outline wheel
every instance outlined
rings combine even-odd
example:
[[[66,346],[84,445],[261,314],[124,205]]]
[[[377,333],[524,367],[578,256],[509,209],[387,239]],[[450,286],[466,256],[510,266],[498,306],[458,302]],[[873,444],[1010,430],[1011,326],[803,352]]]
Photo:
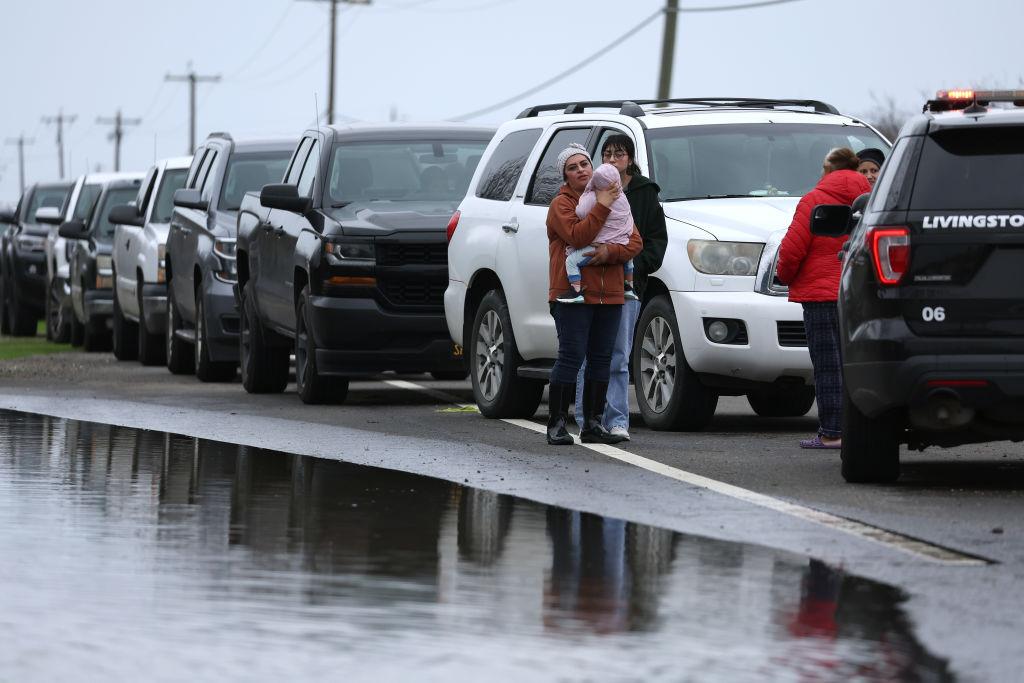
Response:
[[[173,374],[192,374],[194,370],[194,354],[187,343],[177,336],[176,332],[182,328],[182,321],[175,302],[173,283],[168,282],[168,293],[166,331],[166,364],[169,371]]]
[[[121,309],[115,287],[113,295],[112,330],[112,341],[113,353],[116,358],[123,361],[135,360],[138,356],[138,324],[131,322],[125,318]]]
[[[74,347],[82,347],[84,342],[84,335],[85,333],[84,326],[78,322],[77,318],[72,311],[69,316],[69,343]]]
[[[105,324],[102,320],[91,319],[83,325],[83,349],[88,352],[94,352],[109,351],[111,347],[111,335]]]
[[[544,382],[522,378],[517,375],[517,370],[522,361],[516,347],[506,301],[500,291],[492,290],[485,295],[477,309],[470,332],[468,353],[474,398],[482,414],[489,418],[531,418],[536,412],[543,394]]]
[[[434,379],[444,381],[457,381],[466,379],[469,373],[468,368],[463,370],[441,371],[431,371],[430,374]]]
[[[204,297],[202,295],[201,289],[197,288],[196,297],[196,340],[194,346],[194,361],[196,377],[202,382],[220,382],[235,379],[237,366],[234,362],[214,361],[210,359],[207,327],[206,322]]]
[[[243,290],[240,314],[240,361],[243,386],[248,393],[282,393],[288,384],[289,364],[289,349],[285,347],[273,347],[268,344],[267,333],[260,322],[256,310],[252,282],[247,282]]]
[[[349,382],[347,378],[330,377],[319,374],[316,361],[316,348],[311,329],[311,308],[309,302],[310,294],[308,284],[299,296],[296,306],[295,369],[297,394],[305,404],[343,403],[348,393]]]
[[[9,334],[16,337],[30,337],[37,335],[38,317],[33,309],[22,302],[18,301],[16,289],[12,287],[9,296],[7,307]]]
[[[633,351],[633,362],[636,397],[645,422],[650,428],[660,431],[670,430],[697,431],[704,429],[713,418],[718,400],[718,394],[703,385],[685,360],[674,309],[666,294],[653,298],[643,311],[638,324],[639,337]]]
[[[776,389],[753,392],[747,395],[748,402],[756,414],[762,417],[797,417],[805,415],[813,405],[815,397],[814,388],[809,386],[802,386],[789,389]]]
[[[48,340],[58,343],[66,343],[70,340],[71,327],[61,303],[58,281],[53,279],[47,288],[47,293],[45,305],[46,335]]]
[[[141,276],[138,280],[138,300],[139,322],[137,328],[137,353],[140,363],[145,366],[153,366],[166,364],[166,341],[161,333],[150,333],[146,324],[141,285],[142,281]]]
[[[841,470],[844,480],[853,483],[878,483],[895,481],[899,475],[899,448],[902,429],[898,414],[888,413],[872,418],[863,414],[852,401],[844,387],[842,425]]]

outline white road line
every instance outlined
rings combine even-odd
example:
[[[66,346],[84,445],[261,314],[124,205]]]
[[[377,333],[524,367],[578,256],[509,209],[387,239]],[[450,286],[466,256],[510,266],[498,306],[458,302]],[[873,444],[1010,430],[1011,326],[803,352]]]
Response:
[[[667,465],[605,444],[586,444],[576,441],[578,445],[611,458],[678,481],[755,505],[875,542],[927,561],[956,566],[983,566],[989,564],[985,560],[878,527],[783,500]],[[418,391],[463,407],[467,405],[454,395],[411,382],[400,380],[385,380],[386,384],[402,389]],[[528,420],[520,419],[505,419],[501,421],[541,434],[546,432],[546,426]]]

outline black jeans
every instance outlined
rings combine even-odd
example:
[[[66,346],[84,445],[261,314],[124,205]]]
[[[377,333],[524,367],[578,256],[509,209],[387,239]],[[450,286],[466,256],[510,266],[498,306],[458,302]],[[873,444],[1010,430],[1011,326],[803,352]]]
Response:
[[[558,339],[558,357],[551,373],[551,381],[574,385],[580,368],[587,359],[586,379],[608,383],[611,357],[619,326],[622,309],[622,304],[568,304],[555,302],[551,308],[555,320]]]
[[[808,343],[808,348],[813,366],[820,427],[819,434],[829,438],[841,437],[842,399],[843,386],[842,377],[842,365],[839,336],[837,306],[836,302],[804,302],[803,306],[805,330]]]

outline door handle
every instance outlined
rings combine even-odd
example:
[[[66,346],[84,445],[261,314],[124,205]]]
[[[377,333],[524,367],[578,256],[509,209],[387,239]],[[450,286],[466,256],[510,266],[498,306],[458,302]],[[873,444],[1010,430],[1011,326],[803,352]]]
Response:
[[[519,228],[518,222],[514,218],[513,221],[502,225],[502,230],[507,233],[517,233]]]
[[[130,239],[129,239],[125,241],[125,249],[128,250],[129,250],[130,246]]]

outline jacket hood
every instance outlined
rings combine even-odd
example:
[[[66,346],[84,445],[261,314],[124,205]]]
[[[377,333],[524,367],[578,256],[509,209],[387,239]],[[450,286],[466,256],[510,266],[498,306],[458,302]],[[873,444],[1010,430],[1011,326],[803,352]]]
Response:
[[[799,199],[794,197],[751,197],[747,198],[723,198],[665,202],[663,206],[666,217],[703,229],[720,241],[765,242],[771,233],[785,229],[789,226]]]
[[[397,232],[443,232],[452,216],[458,207],[458,200],[450,201],[354,202],[344,207],[330,210],[329,214],[331,218],[340,223],[342,234],[355,236],[362,235],[384,236]]]

